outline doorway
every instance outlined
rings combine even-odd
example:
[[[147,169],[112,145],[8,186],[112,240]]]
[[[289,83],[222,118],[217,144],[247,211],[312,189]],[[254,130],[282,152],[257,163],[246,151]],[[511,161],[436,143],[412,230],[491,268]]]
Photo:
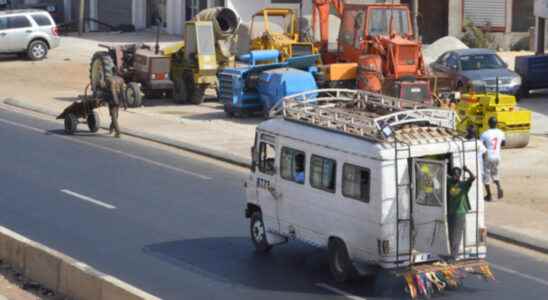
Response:
[[[449,0],[401,0],[401,4],[407,4],[412,12],[414,11],[413,6],[418,3],[418,9],[417,22],[419,29],[419,33],[422,38],[422,42],[426,44],[432,43],[440,38],[448,35],[449,17]]]

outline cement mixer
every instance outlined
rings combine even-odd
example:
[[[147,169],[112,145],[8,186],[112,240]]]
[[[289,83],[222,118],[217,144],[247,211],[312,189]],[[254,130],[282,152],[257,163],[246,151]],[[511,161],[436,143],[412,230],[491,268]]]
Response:
[[[221,7],[216,7],[202,11],[185,24],[184,44],[177,47],[164,49],[164,54],[171,56],[171,76],[175,84],[175,99],[180,103],[190,103],[198,105],[203,103],[206,89],[218,89],[217,73],[219,69],[234,65],[237,40],[237,34],[240,24],[240,18],[232,9]]]
[[[238,37],[237,31],[238,31],[240,24],[240,19],[236,12],[231,9],[222,7],[215,7],[213,8],[205,9],[196,15],[193,19],[195,21],[208,22],[212,22],[214,32],[217,61],[220,67],[225,67],[229,65],[233,65],[236,54],[236,48]]]

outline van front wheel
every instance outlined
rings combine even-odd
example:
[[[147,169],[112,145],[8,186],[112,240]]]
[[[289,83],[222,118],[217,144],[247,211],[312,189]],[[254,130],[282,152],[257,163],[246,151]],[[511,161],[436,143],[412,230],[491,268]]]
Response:
[[[357,271],[352,263],[345,244],[343,241],[337,238],[332,238],[329,242],[328,246],[330,270],[336,282],[346,282],[353,279],[357,276]]]
[[[268,244],[266,236],[266,231],[262,217],[261,212],[254,212],[251,217],[250,222],[250,230],[251,238],[255,247],[257,251],[265,253],[271,250],[272,246]]]

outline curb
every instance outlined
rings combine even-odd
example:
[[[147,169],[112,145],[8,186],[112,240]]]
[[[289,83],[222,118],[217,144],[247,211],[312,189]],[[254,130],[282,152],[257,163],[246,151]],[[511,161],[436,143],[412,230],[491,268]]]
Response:
[[[507,229],[501,226],[489,226],[487,231],[488,236],[497,239],[530,249],[546,254],[548,254],[548,241],[529,236],[519,232],[513,230]]]
[[[0,225],[0,259],[4,260],[28,280],[35,281],[53,291],[60,296],[84,300],[161,300],[159,298],[108,275],[94,269],[86,264],[18,234]]]
[[[251,163],[250,159],[246,159],[238,156],[212,149],[170,139],[129,129],[123,129],[122,133],[135,137],[192,152],[229,163],[244,167],[250,167]],[[517,232],[496,226],[488,227],[488,236],[520,246],[532,249],[544,253],[548,254],[548,241],[546,241],[526,236]],[[4,100],[5,104],[55,117],[59,114],[12,98],[8,98]],[[102,126],[103,129],[109,129],[103,126]]]
[[[197,145],[191,143],[183,142],[164,137],[135,130],[122,128],[121,132],[126,135],[143,139],[149,141],[180,149],[202,155],[228,163],[247,168],[251,167],[251,160],[239,156],[213,149]],[[2,102],[8,105],[27,110],[47,115],[56,118],[59,114],[59,113],[26,103],[17,99],[7,98]],[[101,126],[102,129],[108,130],[109,128],[105,126]]]

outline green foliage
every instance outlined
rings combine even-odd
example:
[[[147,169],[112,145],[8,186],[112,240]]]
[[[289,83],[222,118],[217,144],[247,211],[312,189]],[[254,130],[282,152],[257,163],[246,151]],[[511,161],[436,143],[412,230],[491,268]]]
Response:
[[[477,27],[470,19],[465,19],[464,24],[464,33],[461,39],[462,42],[471,48],[490,48],[494,47],[494,40],[492,36],[488,33],[490,30],[491,26],[488,22],[484,28]]]

